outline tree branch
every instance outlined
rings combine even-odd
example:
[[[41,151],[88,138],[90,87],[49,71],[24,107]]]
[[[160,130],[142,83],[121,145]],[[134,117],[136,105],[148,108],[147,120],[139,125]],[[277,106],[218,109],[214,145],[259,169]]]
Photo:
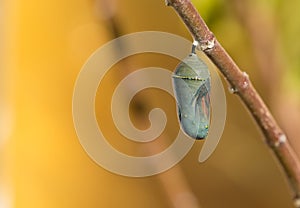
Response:
[[[267,107],[251,83],[248,76],[245,72],[242,72],[225,50],[217,40],[213,34],[208,28],[206,24],[190,1],[191,0],[166,0],[167,5],[172,6],[182,19],[193,36],[200,44],[202,50],[219,69],[229,83],[231,91],[238,95],[246,106],[264,135],[266,143],[274,153],[276,157],[283,169],[291,186],[293,194],[295,206],[299,207],[300,195],[300,163],[294,151],[291,147],[284,133],[278,125]]]

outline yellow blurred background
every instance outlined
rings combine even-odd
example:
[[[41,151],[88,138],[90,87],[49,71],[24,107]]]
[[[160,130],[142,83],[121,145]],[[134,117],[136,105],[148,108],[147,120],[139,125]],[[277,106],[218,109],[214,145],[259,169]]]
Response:
[[[105,170],[90,159],[80,144],[75,131],[72,118],[72,96],[76,78],[86,60],[99,47],[118,36],[135,32],[148,30],[169,32],[192,40],[187,30],[172,8],[166,7],[164,0],[139,1],[135,0],[69,0],[63,1],[5,0],[0,3],[0,38],[0,170],[0,208],[27,208],[132,207],[188,207],[202,207],[207,208],[222,207],[239,208],[256,207],[289,208],[293,207],[288,186],[279,167],[272,154],[265,145],[261,134],[239,99],[227,92],[227,119],[224,133],[216,150],[207,162],[199,164],[197,160],[203,141],[198,141],[189,153],[178,165],[164,173],[146,178],[133,178],[116,175]],[[247,1],[231,0],[193,0],[195,4],[212,30],[240,67],[249,74],[254,84],[287,134],[296,152],[300,155],[300,143],[297,139],[297,128],[300,122],[299,88],[300,84],[300,46],[298,36],[300,30],[299,1],[293,0],[288,3],[282,0]],[[99,123],[103,123],[102,129],[115,147],[134,155],[139,146],[130,143],[120,136],[113,125],[109,108],[109,99],[101,103],[100,98],[109,97],[119,81],[133,70],[148,66],[159,66],[172,71],[177,64],[177,60],[153,54],[131,56],[127,61],[127,71],[123,70],[122,62],[114,67],[97,94],[95,109]],[[174,100],[157,90],[145,90],[139,96],[151,103],[150,107],[161,107],[166,111],[168,122],[164,137],[158,139],[170,138],[178,131],[178,127]],[[141,119],[132,112],[132,118],[138,128],[147,128],[149,124],[143,114]],[[161,147],[161,143],[171,144],[170,139],[152,144]]]

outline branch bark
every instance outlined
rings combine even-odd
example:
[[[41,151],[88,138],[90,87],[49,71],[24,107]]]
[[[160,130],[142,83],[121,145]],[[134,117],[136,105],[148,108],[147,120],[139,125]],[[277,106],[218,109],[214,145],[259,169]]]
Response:
[[[287,140],[286,136],[277,123],[262,99],[253,86],[248,76],[245,72],[242,72],[225,50],[217,40],[197,11],[190,0],[166,0],[167,6],[172,6],[184,22],[192,35],[200,44],[202,50],[219,69],[229,83],[231,91],[237,94],[248,109],[250,113],[254,118],[257,124],[261,130],[265,138],[266,143],[275,155],[287,178],[291,187],[295,206],[300,207],[299,200],[300,202],[300,163],[294,151]]]

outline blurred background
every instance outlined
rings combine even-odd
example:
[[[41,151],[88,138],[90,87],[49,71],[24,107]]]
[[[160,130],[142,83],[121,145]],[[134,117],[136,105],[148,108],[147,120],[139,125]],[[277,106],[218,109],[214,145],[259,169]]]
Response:
[[[143,178],[132,178],[116,175],[105,170],[91,160],[81,146],[75,132],[72,117],[72,94],[77,75],[88,57],[99,47],[118,36],[135,32],[152,30],[173,33],[193,41],[186,28],[171,7],[166,7],[164,0],[141,1],[135,0],[69,0],[63,1],[5,0],[0,2],[0,193],[0,208],[29,208],[130,207],[213,208],[220,207],[241,208],[254,207],[293,208],[288,186],[278,165],[269,149],[265,145],[261,134],[238,97],[227,92],[227,120],[224,133],[216,150],[206,162],[199,164],[197,158],[204,141],[197,141],[190,152],[178,165],[159,175]],[[300,120],[300,58],[300,44],[298,36],[300,32],[300,2],[296,0],[285,1],[281,0],[194,0],[193,2],[217,38],[241,68],[248,73],[253,83],[288,136],[293,147],[300,158],[300,142],[297,137]],[[154,107],[159,107],[165,110],[168,118],[166,129],[158,139],[148,144],[138,144],[125,139],[117,131],[113,124],[110,112],[110,98],[114,89],[121,80],[132,71],[146,66],[158,66],[173,71],[179,61],[169,57],[157,54],[141,54],[129,57],[115,65],[107,75],[97,93],[95,108],[100,127],[112,145],[124,153],[135,155],[151,155],[170,145],[178,131],[175,102],[172,97],[159,90],[147,89],[136,95],[129,110],[133,123],[140,129],[149,128],[148,112]]]

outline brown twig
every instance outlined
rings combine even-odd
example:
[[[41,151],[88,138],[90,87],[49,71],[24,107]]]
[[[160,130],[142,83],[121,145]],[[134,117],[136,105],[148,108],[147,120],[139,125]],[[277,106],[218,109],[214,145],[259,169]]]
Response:
[[[242,72],[225,50],[217,40],[197,11],[190,0],[166,0],[167,5],[172,6],[182,19],[193,36],[200,44],[202,50],[218,68],[230,85],[230,89],[240,97],[242,101],[246,106],[264,135],[267,144],[274,153],[283,169],[292,188],[295,205],[300,201],[300,163],[294,151],[291,147],[284,133],[277,124],[269,110],[251,83],[248,76],[245,72]]]

